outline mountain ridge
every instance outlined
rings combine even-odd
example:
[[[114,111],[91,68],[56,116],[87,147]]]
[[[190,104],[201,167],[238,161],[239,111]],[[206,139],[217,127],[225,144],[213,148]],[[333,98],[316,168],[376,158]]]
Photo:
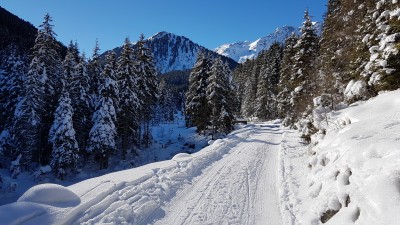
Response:
[[[274,42],[283,43],[292,33],[299,34],[299,29],[292,26],[282,26],[284,27],[277,28],[274,32],[256,40],[252,42],[248,41],[240,41],[232,43],[221,45],[214,50],[219,54],[229,57],[240,63],[246,61],[247,59],[251,59],[257,56],[260,52],[269,48]]]
[[[177,35],[166,31],[161,31],[146,39],[146,44],[152,51],[156,66],[156,67],[160,74],[169,73],[167,72],[176,71],[189,70],[193,67],[195,63],[197,58],[198,52],[203,51],[215,58],[216,57],[221,57],[224,62],[228,63],[231,69],[235,68],[237,66],[237,62],[230,58],[219,54],[200,45],[194,42],[188,38],[184,36]],[[118,56],[121,51],[122,47],[118,47],[111,50],[115,52]],[[102,54],[104,57],[108,51]],[[134,48],[136,43],[132,43]]]

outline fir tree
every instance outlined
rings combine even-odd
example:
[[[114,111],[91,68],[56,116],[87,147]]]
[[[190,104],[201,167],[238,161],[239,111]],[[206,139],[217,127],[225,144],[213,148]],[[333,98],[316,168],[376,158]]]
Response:
[[[34,46],[32,50],[32,58],[26,78],[24,81],[24,87],[21,99],[16,108],[13,128],[18,147],[21,151],[23,158],[21,163],[27,166],[33,161],[43,164],[47,164],[51,153],[51,148],[48,143],[48,135],[53,118],[59,91],[61,86],[60,71],[62,71],[60,57],[56,50],[58,48],[58,44],[55,39],[55,34],[53,30],[52,20],[48,13],[46,14],[43,23],[38,31]]]
[[[293,114],[293,103],[291,100],[291,94],[295,87],[292,78],[292,74],[295,74],[293,65],[294,63],[295,48],[294,47],[298,41],[298,37],[294,34],[287,38],[284,45],[283,54],[280,73],[280,77],[278,85],[277,107],[278,117],[283,118],[294,118]],[[288,125],[293,123],[293,121],[284,121],[284,125]]]
[[[99,162],[99,169],[108,169],[108,163],[109,155],[116,150],[116,138],[117,134],[116,129],[116,114],[113,100],[118,94],[118,89],[117,84],[114,80],[109,77],[105,77],[104,82],[100,87],[99,93],[100,95],[99,101],[92,119],[93,126],[90,131],[89,138],[89,144],[87,150],[90,153],[94,153]]]
[[[103,81],[101,76],[102,72],[102,69],[100,59],[100,50],[98,40],[96,40],[95,47],[94,47],[92,56],[88,63],[88,73],[90,80],[90,87],[89,92],[91,96],[92,102],[91,106],[94,108],[96,107],[97,97],[98,92],[99,94],[99,87],[102,83]]]
[[[173,94],[171,92],[171,87],[165,83],[167,82],[163,79],[162,78],[158,86],[158,90],[159,96],[157,104],[156,113],[155,111],[156,116],[155,116],[157,121],[160,122],[172,122],[174,118],[174,114],[176,106],[176,104],[173,98]]]
[[[68,85],[72,103],[72,106],[74,110],[73,119],[74,127],[78,135],[77,135],[76,139],[79,147],[81,151],[85,151],[91,124],[91,117],[93,113],[91,106],[92,99],[90,94],[90,84],[89,86],[90,79],[88,75],[87,68],[87,64],[84,53],[82,56],[78,57],[78,63],[75,65],[74,72],[70,85]]]
[[[209,110],[207,98],[206,93],[207,84],[207,80],[210,75],[210,70],[212,62],[210,57],[203,52],[199,52],[196,63],[190,75],[189,80],[189,88],[186,94],[185,115],[186,113],[187,126],[197,126],[197,132],[205,131],[209,120]]]
[[[75,132],[72,119],[73,113],[73,109],[71,105],[71,100],[67,91],[65,89],[61,97],[60,97],[58,106],[55,112],[55,118],[52,126],[50,130],[49,141],[52,145],[53,149],[51,156],[51,160],[50,164],[54,172],[62,181],[67,173],[68,169],[74,169],[76,168],[79,156],[78,155],[78,146],[77,142],[75,138]]]
[[[102,78],[104,79],[108,78],[114,81],[116,81],[117,77],[116,75],[117,65],[116,56],[115,52],[111,51],[109,51],[106,55],[105,64],[102,73]],[[110,97],[114,98],[113,99],[114,105],[115,110],[118,111],[118,105],[120,101],[119,100],[119,96],[120,95],[116,94]],[[115,86],[115,93],[119,93],[118,86]]]
[[[255,115],[254,101],[256,98],[257,88],[258,78],[258,74],[256,70],[257,66],[255,62],[254,61],[250,64],[249,64],[251,68],[248,69],[248,77],[246,83],[244,84],[243,97],[242,96],[241,111],[242,115],[246,116],[247,117],[251,117]]]
[[[319,39],[314,28],[314,27],[307,10],[305,13],[303,25],[301,29],[301,35],[296,45],[295,44],[296,53],[294,57],[294,73],[291,78],[295,87],[293,91],[293,96],[292,98],[295,116],[296,117],[289,120],[296,121],[302,117],[304,113],[308,113],[312,106],[313,101],[313,97],[317,97],[317,86],[314,82],[317,80],[316,69],[316,65],[318,54],[318,43]]]
[[[22,99],[21,108],[17,110],[22,114],[20,119],[25,120],[24,125],[18,128],[22,129],[18,131],[19,134],[28,133],[34,133],[31,138],[28,138],[27,142],[38,142],[35,144],[29,144],[31,153],[29,155],[33,155],[33,160],[41,164],[47,164],[51,152],[51,148],[48,143],[48,136],[51,125],[53,121],[54,114],[59,94],[62,88],[61,79],[61,63],[60,56],[57,50],[60,47],[55,38],[56,35],[53,30],[52,19],[48,13],[44,18],[44,22],[40,25],[32,52],[32,59],[30,64],[25,86],[24,98]],[[30,158],[26,153],[24,157]]]
[[[134,146],[138,144],[139,136],[138,130],[140,125],[139,116],[140,103],[138,97],[138,76],[135,69],[133,55],[133,50],[130,42],[128,38],[126,38],[122,50],[121,54],[118,59],[117,66],[117,81],[120,92],[119,93],[120,102],[118,115],[117,117],[119,122],[118,127],[118,132],[121,139],[122,159],[125,159],[127,154],[128,150],[133,148]]]
[[[210,73],[210,76],[207,81],[208,85],[206,91],[209,109],[211,110],[211,124],[213,128],[214,134],[218,131],[227,133],[231,131],[233,123],[234,115],[233,117],[234,106],[233,95],[232,95],[234,88],[232,83],[232,79],[231,72],[228,65],[224,64],[220,58],[216,58],[213,62]]]
[[[12,124],[15,108],[21,94],[23,87],[23,80],[27,71],[27,67],[26,65],[28,60],[25,54],[20,52],[18,47],[12,44],[4,50],[5,59],[2,63],[3,70],[4,71],[0,70],[0,130],[4,130],[7,126],[9,128]]]
[[[153,110],[157,100],[157,80],[156,76],[157,74],[156,69],[152,55],[150,49],[146,45],[143,34],[142,34],[137,42],[135,52],[134,52],[136,60],[135,66],[136,72],[138,76],[138,90],[140,90],[138,93],[138,98],[140,101],[140,117],[143,123],[143,140],[145,147],[149,147],[151,139],[150,124],[151,117],[153,114]]]

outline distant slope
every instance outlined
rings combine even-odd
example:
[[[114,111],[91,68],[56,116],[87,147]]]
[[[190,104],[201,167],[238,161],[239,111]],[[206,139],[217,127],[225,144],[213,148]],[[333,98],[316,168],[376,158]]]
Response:
[[[32,24],[28,22],[23,20],[9,12],[4,8],[0,7],[0,50],[4,50],[6,47],[12,43],[18,46],[21,50],[26,51],[33,47],[37,30]]]
[[[229,44],[225,44],[215,49],[217,53],[231,58],[238,62],[243,62],[247,59],[250,59],[255,57],[262,51],[269,48],[274,42],[283,43],[287,37],[293,33],[297,33],[299,32],[297,28],[289,26],[283,26],[285,27],[278,28],[272,33],[253,42],[245,41],[238,42]]]
[[[12,44],[18,47],[19,53],[23,55],[28,55],[31,49],[34,45],[38,29],[30,23],[25,21],[1,7],[0,8],[0,58],[9,54],[5,51],[7,47]],[[60,42],[58,42],[59,46],[57,50],[63,58],[66,54],[67,48]],[[0,61],[0,65],[2,64]]]
[[[237,63],[233,60],[227,57],[218,55],[218,54],[199,45],[195,43],[189,39],[183,36],[179,36],[174,34],[162,31],[158,33],[151,37],[146,40],[147,44],[152,50],[156,65],[158,70],[161,74],[179,70],[186,70],[191,69],[194,65],[197,59],[197,55],[200,50],[205,51],[213,55],[214,58],[218,56],[223,57],[223,61],[228,62],[231,68],[236,67]],[[118,55],[121,51],[121,47],[113,49]]]

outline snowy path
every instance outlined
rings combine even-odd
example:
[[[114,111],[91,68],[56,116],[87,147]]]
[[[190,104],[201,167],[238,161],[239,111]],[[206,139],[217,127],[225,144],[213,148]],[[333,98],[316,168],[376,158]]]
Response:
[[[204,170],[202,175],[195,178],[192,184],[187,186],[182,190],[178,194],[164,209],[166,216],[155,223],[157,224],[169,224],[173,225],[180,224],[271,224],[275,225],[282,224],[277,187],[277,168],[279,149],[282,133],[278,128],[273,128],[269,126],[260,126],[259,130],[245,141],[240,143],[231,149],[227,155]]]
[[[56,188],[48,185],[38,186],[33,190],[28,191],[26,196],[21,201],[0,207],[0,224],[39,224],[43,225],[52,224],[132,224],[136,225],[147,224],[177,225],[182,224],[266,224],[276,225],[283,224],[281,215],[279,171],[278,166],[283,133],[278,125],[259,124],[249,125],[230,134],[227,138],[218,140],[195,154],[180,153],[171,160],[163,161],[86,180],[68,187],[60,186]],[[51,191],[51,196],[69,196],[72,191],[80,201],[71,201],[67,198],[58,199],[63,203],[54,202],[47,196]],[[30,209],[28,213],[23,209]]]

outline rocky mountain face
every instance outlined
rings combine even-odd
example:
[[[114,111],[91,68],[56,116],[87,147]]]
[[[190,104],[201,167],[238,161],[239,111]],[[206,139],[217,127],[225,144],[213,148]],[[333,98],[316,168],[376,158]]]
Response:
[[[153,54],[158,71],[162,74],[174,71],[188,70],[192,68],[196,62],[198,51],[205,51],[210,54],[214,57],[218,56],[223,58],[223,61],[227,62],[230,66],[232,68],[236,67],[237,63],[233,60],[227,57],[221,55],[195,43],[186,37],[177,35],[163,31],[158,33],[151,37],[146,40],[146,45],[152,49]],[[113,49],[118,55],[121,51],[121,47]]]
[[[272,33],[253,42],[247,41],[242,41],[234,43],[221,45],[221,46],[215,49],[217,53],[231,58],[238,62],[243,62],[247,59],[251,59],[257,56],[260,52],[269,48],[274,42],[283,43],[287,37],[294,33],[298,34],[300,32],[297,28],[289,26],[283,26],[285,27],[278,28]]]

